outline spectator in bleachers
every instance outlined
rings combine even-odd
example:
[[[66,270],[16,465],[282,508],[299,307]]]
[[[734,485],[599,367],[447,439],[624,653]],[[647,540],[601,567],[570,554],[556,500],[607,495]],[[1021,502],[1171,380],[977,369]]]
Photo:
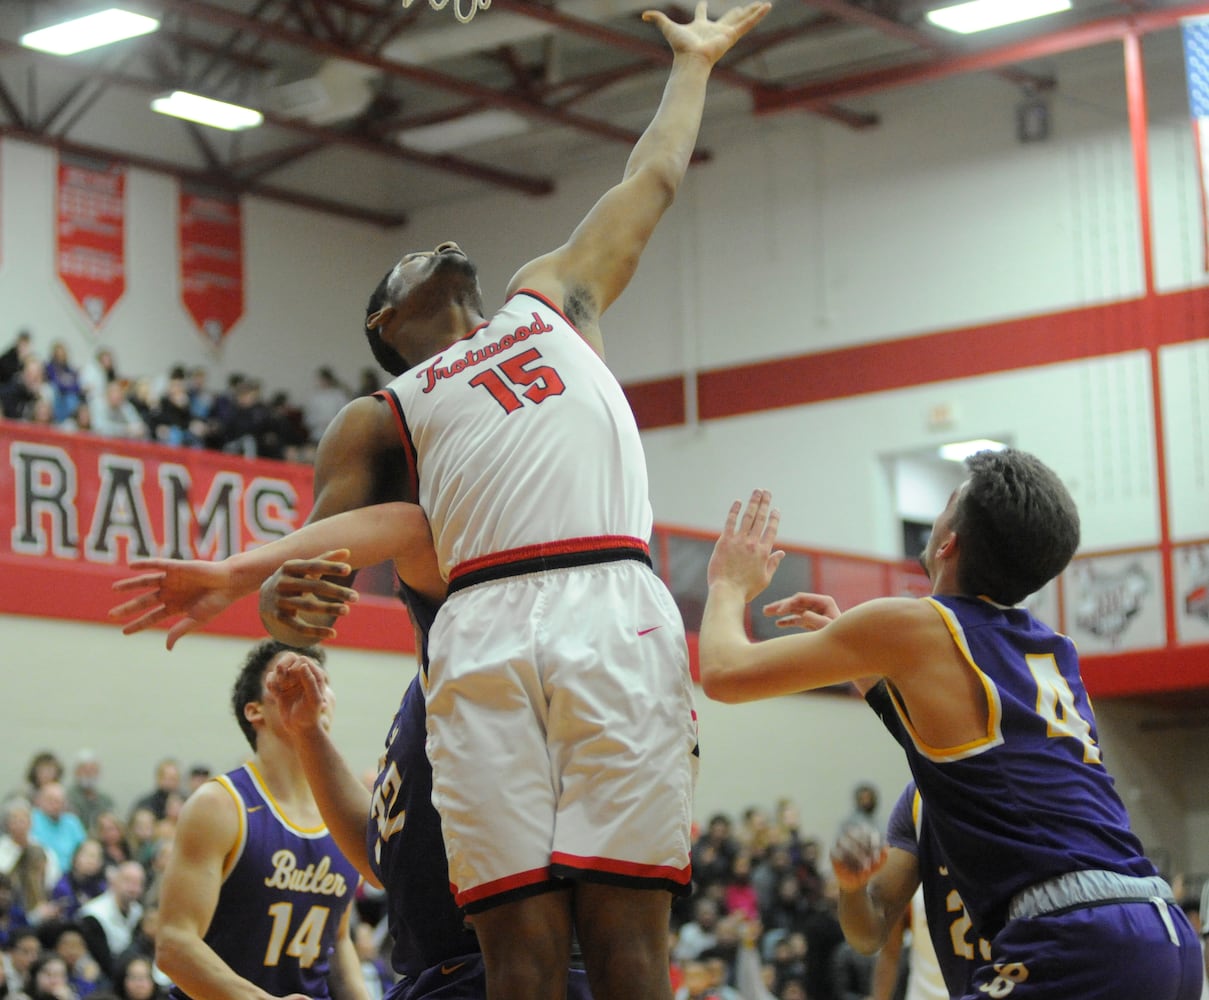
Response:
[[[48,885],[50,852],[38,844],[29,844],[20,853],[11,873],[11,879],[15,901],[22,909],[30,926],[38,927],[47,921],[57,919],[59,914],[57,905],[51,900]]]
[[[106,385],[104,398],[97,405],[90,405],[91,423],[96,434],[106,437],[145,440],[148,436],[147,426],[134,406],[127,397],[125,387],[122,382],[116,381]]]
[[[29,1000],[24,992],[32,966],[42,952],[41,941],[35,929],[27,927],[14,932],[5,947],[0,949],[0,958],[2,962],[0,973],[0,989],[7,989],[6,1000]]]
[[[81,1000],[71,987],[65,961],[51,950],[43,953],[32,964],[24,991],[31,1000]]]
[[[115,865],[132,858],[125,825],[115,812],[103,812],[95,818],[90,829],[90,836],[101,845],[105,866]]]
[[[31,846],[42,846],[32,833],[32,807],[27,799],[17,797],[5,802],[0,813],[2,828],[0,835],[0,872],[12,875],[25,850]],[[46,891],[52,890],[62,873],[53,854],[48,854],[47,880],[45,886]]]
[[[146,375],[139,375],[125,385],[126,399],[134,409],[147,430],[145,436],[150,437],[150,430],[152,423],[152,414],[157,401],[157,397],[150,377]]]
[[[202,785],[212,777],[212,769],[208,764],[202,763],[196,763],[191,766],[188,776],[186,788],[184,790],[186,798],[198,789]]]
[[[676,958],[684,964],[697,959],[709,948],[717,943],[717,930],[720,917],[717,903],[709,896],[701,896],[695,899],[693,919],[680,927],[676,951]]]
[[[318,369],[315,374],[315,387],[303,405],[304,421],[312,442],[318,442],[326,428],[339,412],[352,399],[352,394],[330,367],[325,366]]]
[[[43,750],[34,754],[27,766],[25,777],[25,790],[20,794],[32,802],[38,791],[42,786],[54,782],[62,782],[65,772],[63,763],[53,751]]]
[[[370,367],[366,367],[361,370],[359,383],[356,394],[358,397],[372,395],[381,388],[381,380],[376,369]]]
[[[114,799],[100,788],[101,763],[95,752],[89,749],[82,749],[75,757],[73,769],[73,780],[68,790],[68,806],[88,831],[92,828],[98,816],[104,813],[111,813],[114,809]]]
[[[280,453],[278,457],[291,462],[309,461],[313,455],[313,449],[304,422],[302,410],[294,405],[285,391],[278,391],[270,401],[269,407],[274,429],[278,439]]]
[[[57,427],[54,406],[50,401],[44,398],[39,398],[31,404],[26,413],[25,422],[31,425],[45,429],[53,429]]]
[[[156,983],[167,990],[172,984],[170,978],[155,964],[156,940],[159,929],[159,907],[157,902],[148,900],[144,896],[143,905],[143,914],[134,933],[131,945],[117,957],[116,963],[119,967],[126,962],[137,957],[145,958],[151,965],[151,974]]]
[[[67,809],[67,792],[57,780],[41,786],[34,795],[31,833],[39,843],[53,853],[59,864],[60,870],[65,872],[69,867],[76,849],[87,836],[86,831],[79,818]]]
[[[188,370],[186,381],[186,388],[190,401],[191,413],[194,418],[208,424],[215,399],[207,387],[208,371],[202,366],[194,366]]]
[[[76,995],[82,998],[109,987],[109,983],[96,959],[89,951],[85,939],[78,926],[70,922],[59,924],[55,931],[51,950],[63,960],[67,969],[69,984]]]
[[[58,424],[58,429],[69,432],[91,433],[94,429],[92,422],[90,404],[86,401],[80,403],[72,417]]]
[[[239,383],[235,390],[233,404],[218,432],[222,451],[250,458],[258,457],[280,457],[280,442],[275,430],[269,408],[261,398],[262,385],[258,379],[246,378]]]
[[[140,955],[132,955],[124,961],[115,969],[114,990],[118,1000],[164,1000],[167,991],[154,979],[152,963],[148,958]]]
[[[11,876],[5,873],[0,873],[0,952],[6,950],[17,933],[30,925],[14,889]],[[1,989],[4,982],[0,982]]]
[[[740,916],[746,920],[759,920],[760,910],[757,894],[752,882],[752,857],[744,848],[735,855],[730,876],[725,885],[723,901],[727,914]]]
[[[142,866],[134,861],[122,863],[112,870],[106,891],[80,908],[78,921],[90,951],[97,959],[106,975],[113,979],[117,957],[130,947],[143,913],[141,900],[144,890],[146,877]]]
[[[693,846],[691,856],[695,885],[704,886],[725,881],[729,877],[738,846],[732,835],[731,819],[725,813],[715,813],[710,819],[706,829]]]
[[[0,355],[0,385],[13,379],[23,370],[26,358],[32,355],[32,336],[28,330],[22,329],[18,333],[12,345]]]
[[[105,398],[105,387],[111,382],[118,381],[115,359],[111,349],[102,347],[97,350],[92,360],[84,365],[80,373],[80,385],[86,400],[95,404]]]
[[[177,366],[171,370],[163,392],[151,410],[150,425],[154,439],[160,442],[174,446],[201,447],[207,430],[205,422],[194,416],[186,385],[184,367]]]
[[[65,920],[74,920],[81,907],[90,900],[104,892],[107,886],[104,868],[104,853],[99,842],[91,838],[85,838],[77,848],[71,860],[70,866],[55,886],[50,898],[57,905],[60,917]]]
[[[133,808],[136,810],[145,808],[150,810],[154,819],[158,821],[166,816],[169,797],[174,794],[180,796],[181,790],[180,765],[176,758],[166,757],[160,759],[156,764],[154,772],[155,787],[147,794],[138,799]]]
[[[30,420],[34,404],[40,399],[46,399],[53,404],[53,390],[46,381],[43,362],[33,355],[26,357],[21,370],[17,375],[0,385],[0,410],[5,418],[15,420]]]
[[[78,370],[71,364],[66,344],[59,339],[52,343],[50,356],[45,365],[45,376],[54,393],[53,404],[53,422],[57,424],[73,416],[84,395]]]
[[[145,866],[149,864],[155,848],[156,838],[156,825],[158,821],[150,807],[144,806],[136,806],[130,816],[128,827],[128,842],[130,846],[131,859]]]
[[[878,812],[879,799],[877,787],[868,782],[862,782],[853,789],[853,810],[840,826],[841,830],[851,826],[864,826],[873,830],[880,834],[884,832]]]

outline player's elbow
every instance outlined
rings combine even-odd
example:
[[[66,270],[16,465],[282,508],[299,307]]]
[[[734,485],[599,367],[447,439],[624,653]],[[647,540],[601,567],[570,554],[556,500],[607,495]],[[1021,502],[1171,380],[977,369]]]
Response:
[[[735,681],[734,675],[721,663],[711,661],[710,657],[703,655],[700,668],[700,677],[702,689],[708,698],[715,701],[731,704],[738,703],[745,700],[740,687]]]
[[[155,941],[155,964],[171,981],[178,982],[186,978],[186,961],[188,952],[187,941],[189,937],[178,928],[166,926],[158,929]]]

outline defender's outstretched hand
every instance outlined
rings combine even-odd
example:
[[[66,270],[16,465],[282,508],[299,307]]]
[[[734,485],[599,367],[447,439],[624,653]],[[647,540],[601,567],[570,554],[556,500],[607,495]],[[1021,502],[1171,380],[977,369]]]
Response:
[[[723,531],[717,542],[709,563],[707,574],[708,583],[729,582],[742,591],[746,601],[750,601],[768,586],[785,553],[774,549],[780,516],[779,510],[771,507],[771,492],[764,490],[755,490],[744,510],[740,500],[731,505]]]
[[[844,829],[830,851],[830,855],[838,887],[845,892],[853,892],[861,890],[885,864],[888,856],[888,848],[877,831],[867,826],[853,825]]]
[[[657,24],[675,54],[692,53],[700,55],[712,66],[741,38],[759,23],[772,7],[769,2],[753,2],[730,10],[715,21],[709,20],[707,0],[700,0],[696,7],[694,20],[686,24],[678,24],[658,10],[648,10],[643,13],[643,20]]]
[[[118,581],[112,587],[117,592],[137,595],[110,610],[109,617],[115,621],[128,620],[123,628],[123,634],[134,634],[169,619],[179,618],[168,631],[166,645],[170,651],[180,638],[203,627],[236,601],[254,592],[261,582],[261,577],[238,573],[229,559],[216,562],[197,560],[148,559],[132,561],[129,568],[143,571],[139,575]],[[321,560],[307,561],[318,564],[316,571],[346,576],[352,570],[345,564]]]
[[[316,728],[328,729],[331,704],[330,694],[325,673],[314,661],[300,654],[283,654],[264,678],[265,692],[277,701],[282,725],[289,738],[295,740],[304,738]]]
[[[810,631],[816,631],[840,616],[840,610],[835,600],[828,595],[800,592],[789,597],[763,605],[763,614],[767,617],[775,618],[777,627],[795,627]]]

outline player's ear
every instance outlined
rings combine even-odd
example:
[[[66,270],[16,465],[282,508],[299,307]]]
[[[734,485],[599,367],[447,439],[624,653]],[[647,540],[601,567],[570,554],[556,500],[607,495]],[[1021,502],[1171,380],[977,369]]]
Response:
[[[385,305],[366,318],[366,329],[372,330],[381,328],[389,324],[395,313],[394,307],[390,305]]]
[[[244,705],[243,713],[246,720],[253,725],[259,722],[263,722],[264,716],[263,703],[260,701],[250,701]]]

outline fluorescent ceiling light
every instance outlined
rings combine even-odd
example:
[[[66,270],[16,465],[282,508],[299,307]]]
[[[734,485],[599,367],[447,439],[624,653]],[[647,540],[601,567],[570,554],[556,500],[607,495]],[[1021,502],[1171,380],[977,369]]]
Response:
[[[525,117],[507,110],[493,110],[470,114],[438,123],[410,128],[399,134],[396,141],[401,145],[429,153],[440,153],[492,140],[520,135],[529,130],[529,122]]]
[[[259,111],[181,91],[177,91],[168,96],[154,99],[150,106],[157,112],[217,128],[233,131],[259,126],[263,120],[263,116]]]
[[[70,55],[155,31],[160,26],[157,19],[117,8],[111,8],[27,33],[20,40],[23,46],[58,55]]]
[[[964,3],[928,11],[925,16],[928,21],[938,27],[961,34],[969,34],[1072,9],[1071,0],[970,0]]]
[[[962,462],[969,457],[981,451],[1001,451],[1008,447],[1005,443],[989,439],[975,439],[966,441],[946,444],[939,447],[938,452],[942,459],[955,462]]]

